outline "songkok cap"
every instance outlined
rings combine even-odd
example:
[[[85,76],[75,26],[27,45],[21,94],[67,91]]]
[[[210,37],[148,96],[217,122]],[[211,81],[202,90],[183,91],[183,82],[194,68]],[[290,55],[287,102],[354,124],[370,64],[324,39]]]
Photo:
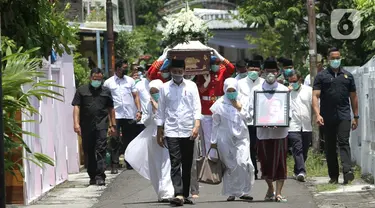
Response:
[[[289,59],[284,59],[282,63],[283,63],[283,66],[293,66],[293,61]]]
[[[277,62],[274,60],[266,60],[264,63],[264,67],[262,68],[267,69],[278,69]]]
[[[255,67],[260,68],[261,66],[261,61],[259,60],[250,60],[248,63],[248,67]]]
[[[172,59],[171,62],[170,67],[179,68],[185,68],[185,62],[184,60]]]
[[[245,61],[244,60],[240,60],[236,62],[236,67],[246,67],[247,65]]]

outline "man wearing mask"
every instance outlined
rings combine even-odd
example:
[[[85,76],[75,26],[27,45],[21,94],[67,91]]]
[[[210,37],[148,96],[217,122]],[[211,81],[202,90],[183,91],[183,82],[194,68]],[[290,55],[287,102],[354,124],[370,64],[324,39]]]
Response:
[[[241,61],[237,61],[236,66],[237,75],[236,75],[235,79],[238,80],[239,80],[243,78],[247,77],[248,74],[247,69],[247,63],[243,60],[239,60]]]
[[[171,49],[167,47],[164,51],[162,55],[154,62],[148,70],[148,72],[147,72],[150,79],[151,80],[159,79],[163,81],[164,82],[168,81],[171,79],[170,74],[168,68],[170,61],[167,57],[168,53]]]
[[[107,135],[109,123],[115,123],[115,111],[113,107],[113,103],[110,91],[108,88],[102,86],[103,78],[103,72],[97,68],[91,69],[90,77],[91,83],[78,88],[73,99],[72,104],[74,106],[73,111],[74,130],[78,135],[82,137],[82,142],[88,174],[90,178],[89,185],[105,185],[105,175],[106,165],[105,161],[107,145]],[[113,136],[116,132],[115,126],[110,126],[110,131]]]
[[[171,177],[175,192],[175,198],[171,199],[171,203],[181,207],[185,203],[191,204],[193,203],[189,198],[192,164],[194,148],[194,141],[197,137],[200,126],[201,112],[201,106],[198,89],[195,83],[189,80],[183,79],[185,64],[183,60],[171,60],[170,69],[172,80],[164,84],[159,93],[158,108],[156,116],[156,122],[158,127],[157,136],[157,142],[162,147],[166,146],[164,141],[165,139],[169,151],[171,166]]]
[[[312,120],[311,116],[312,102],[312,88],[301,83],[301,73],[298,71],[293,71],[291,75],[288,79],[290,85],[289,88],[291,92],[290,95],[290,108],[292,113],[289,127],[288,140],[291,145],[295,164],[294,167],[294,174],[297,180],[301,182],[305,182],[306,172],[305,161],[307,160],[308,152],[312,139],[312,126],[311,122]]]
[[[121,129],[122,136],[121,140],[123,144],[116,150],[114,150],[114,158],[118,158],[119,154],[124,153],[128,145],[137,135],[137,128],[136,123],[140,121],[142,116],[141,106],[140,101],[139,95],[136,89],[134,79],[126,75],[128,72],[128,66],[127,61],[119,60],[116,64],[116,69],[115,74],[104,82],[104,86],[110,89],[113,100],[116,113],[116,123],[112,125],[117,128],[119,133]],[[133,168],[126,162],[128,170]]]
[[[329,50],[329,66],[317,75],[314,81],[313,90],[313,108],[318,125],[323,127],[325,143],[326,157],[330,179],[329,183],[338,183],[339,173],[339,168],[337,154],[337,142],[339,149],[345,185],[354,179],[352,167],[350,144],[349,143],[350,129],[355,130],[358,125],[358,121],[359,117],[358,112],[358,100],[354,78],[352,74],[341,67],[341,55],[338,49],[334,48]],[[351,116],[350,108],[352,108],[353,120]],[[320,107],[319,104],[319,98],[320,100]]]
[[[285,179],[287,178],[286,162],[287,156],[287,143],[288,127],[257,127],[257,136],[259,140],[258,145],[258,155],[261,166],[262,174],[262,178],[264,178],[268,186],[268,190],[265,197],[265,201],[275,200],[278,202],[285,202],[288,200],[281,194]],[[255,86],[251,95],[256,91],[288,91],[289,89],[285,86],[277,82],[276,80],[279,73],[277,63],[273,58],[268,58],[264,64],[264,71],[267,75],[265,81],[260,85]],[[250,97],[250,112],[253,117],[254,115],[254,97]],[[266,97],[270,100],[274,100],[273,96],[277,93],[267,93]],[[276,181],[276,191],[273,185],[273,181]]]
[[[254,87],[263,84],[264,80],[263,78],[259,77],[261,73],[261,63],[262,62],[253,60],[248,62],[248,68],[247,77],[238,81],[238,83],[239,93],[246,97],[250,100],[250,98],[254,96],[254,94],[251,94]],[[256,127],[253,126],[253,121],[248,121],[247,124],[249,132],[250,138],[250,148],[251,158],[255,171],[254,170],[255,178],[256,179],[258,179],[257,155],[257,153],[256,143],[257,143]]]
[[[288,77],[292,74],[294,69],[293,62],[292,60],[284,58],[281,58],[280,62],[282,66],[282,70],[277,79],[279,83],[286,85],[284,86],[289,86],[288,79]]]
[[[151,97],[149,91],[150,91],[149,86],[150,80],[147,74],[146,73],[146,78],[138,82],[135,86],[138,93],[141,105],[142,116],[143,114],[147,113],[148,104],[150,101]],[[144,122],[147,117],[143,115],[140,121],[137,124],[137,135],[141,133],[145,128]]]
[[[224,95],[223,87],[225,79],[231,77],[235,70],[235,68],[229,61],[219,54],[216,50],[211,48],[213,52],[213,57],[212,55],[210,60],[211,68],[210,73],[207,75],[197,76],[197,84],[200,94],[201,101],[202,107],[202,128],[203,134],[204,148],[203,153],[207,154],[211,144],[212,118],[212,113],[210,109],[214,102],[219,98]],[[215,151],[210,151],[210,156],[216,157]]]

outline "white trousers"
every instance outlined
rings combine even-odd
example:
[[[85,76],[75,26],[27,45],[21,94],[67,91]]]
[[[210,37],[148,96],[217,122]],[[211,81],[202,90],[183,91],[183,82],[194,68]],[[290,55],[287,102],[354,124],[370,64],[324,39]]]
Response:
[[[203,137],[202,142],[205,144],[203,145],[202,146],[202,153],[204,153],[204,155],[207,155],[211,145],[211,137],[213,120],[211,115],[203,115],[201,121],[201,125],[203,133]],[[217,158],[217,151],[213,149],[214,150],[211,150],[208,156],[211,158]]]

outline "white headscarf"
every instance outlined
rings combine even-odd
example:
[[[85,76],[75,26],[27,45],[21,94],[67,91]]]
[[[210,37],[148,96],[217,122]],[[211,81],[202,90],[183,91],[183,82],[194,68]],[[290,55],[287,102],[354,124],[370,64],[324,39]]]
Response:
[[[160,90],[160,89],[164,83],[159,79],[154,79],[156,80],[152,80],[149,84],[149,88],[152,89],[150,88],[155,88],[159,90]]]
[[[224,97],[224,102],[230,104],[231,104],[230,100],[226,97],[227,91],[229,88],[233,88],[234,89],[238,92],[238,83],[236,79],[234,78],[228,78],[224,81],[224,85],[223,89],[225,94]],[[239,100],[240,96],[239,94],[237,97],[237,100]]]

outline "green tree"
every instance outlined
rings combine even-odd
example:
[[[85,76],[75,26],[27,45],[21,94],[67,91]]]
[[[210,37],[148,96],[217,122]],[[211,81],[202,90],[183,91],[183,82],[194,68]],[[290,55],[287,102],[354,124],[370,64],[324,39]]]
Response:
[[[74,59],[73,59],[75,79],[75,84],[76,88],[77,88],[85,84],[88,84],[89,82],[90,73],[90,69],[88,65],[88,60],[87,58],[83,58],[81,54],[76,52],[74,55]]]
[[[31,1],[17,0],[0,0],[1,25],[2,35],[9,37],[15,41],[18,47],[22,46],[26,49],[32,49],[30,48],[41,47],[34,55],[47,57],[51,54],[51,49],[54,48],[57,53],[61,55],[64,51],[71,52],[69,45],[75,45],[79,42],[76,38],[77,27],[73,26],[70,26],[65,18],[65,12],[69,9],[70,5],[68,3],[66,8],[62,11],[58,10],[57,5],[59,3],[52,3],[47,0],[35,0]]]

